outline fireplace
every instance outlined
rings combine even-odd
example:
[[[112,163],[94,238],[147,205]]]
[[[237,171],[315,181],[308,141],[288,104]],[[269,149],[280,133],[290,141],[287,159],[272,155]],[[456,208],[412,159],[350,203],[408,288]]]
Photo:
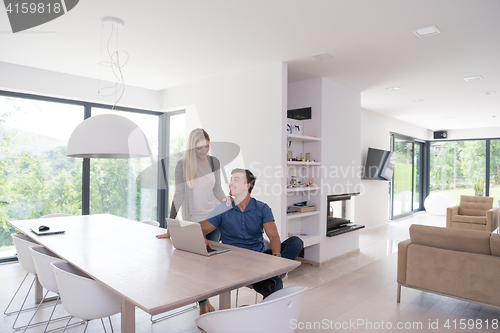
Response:
[[[363,228],[365,226],[359,226],[352,224],[351,217],[351,197],[360,194],[358,193],[347,193],[349,194],[331,195],[327,195],[327,228],[326,232],[329,237],[342,233]]]

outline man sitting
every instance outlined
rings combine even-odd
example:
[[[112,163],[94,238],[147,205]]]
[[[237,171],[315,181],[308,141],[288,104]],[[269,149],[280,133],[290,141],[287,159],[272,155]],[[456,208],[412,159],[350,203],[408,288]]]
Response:
[[[218,227],[221,233],[221,239],[223,243],[251,250],[285,258],[295,260],[304,247],[301,239],[295,236],[289,238],[281,243],[279,235],[271,209],[268,205],[251,197],[250,194],[257,179],[248,169],[236,169],[232,171],[229,185],[230,195],[234,197],[234,201],[229,207],[223,202],[213,210],[207,219],[201,225],[204,237]],[[254,290],[262,294],[265,298],[272,293],[283,288],[282,275],[253,284]],[[271,249],[266,249],[263,236],[264,230],[269,238]],[[206,240],[207,246],[211,244]]]

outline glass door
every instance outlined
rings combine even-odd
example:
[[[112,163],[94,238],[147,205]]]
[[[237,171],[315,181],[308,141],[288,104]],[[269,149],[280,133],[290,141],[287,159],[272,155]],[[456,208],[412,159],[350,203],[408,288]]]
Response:
[[[421,142],[414,142],[414,154],[413,159],[414,171],[413,178],[414,182],[413,187],[413,211],[421,210],[422,206],[423,206],[422,201],[422,193],[423,185],[422,178],[423,170],[422,155],[423,157],[424,144]]]
[[[413,161],[414,157],[414,140],[409,139],[397,136],[393,134],[392,149],[397,155],[394,170],[393,178],[391,184],[391,219],[407,215],[413,213],[413,187],[414,165]]]

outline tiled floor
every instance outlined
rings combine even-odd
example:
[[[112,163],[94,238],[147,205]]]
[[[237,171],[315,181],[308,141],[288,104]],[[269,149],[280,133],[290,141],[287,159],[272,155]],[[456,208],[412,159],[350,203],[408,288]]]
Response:
[[[397,251],[397,244],[401,241],[409,238],[409,227],[413,224],[419,224],[443,227],[446,227],[446,217],[427,214],[426,212],[421,212],[408,217],[396,220],[380,227],[360,230],[360,252],[342,258],[320,267],[316,267],[306,264],[301,265],[300,267],[289,273],[288,281],[284,285],[302,285],[306,286],[310,289],[317,287],[383,258]]]
[[[433,216],[426,213],[419,213],[409,218],[401,219],[380,227],[360,230],[360,252],[340,259],[320,267],[315,267],[305,264],[290,273],[284,285],[303,285],[308,287],[304,300],[302,319],[312,320],[317,317],[316,306],[324,307],[326,303],[334,305],[322,310],[328,318],[335,318],[335,311],[346,308],[345,301],[354,302],[353,311],[359,307],[368,306],[361,301],[367,297],[367,288],[371,290],[372,286],[382,282],[389,285],[382,293],[387,289],[391,298],[387,304],[393,307],[396,287],[393,277],[395,268],[395,257],[387,258],[390,254],[397,251],[397,242],[409,238],[408,229],[411,224],[422,224],[445,227],[445,216]],[[203,332],[196,327],[195,320],[198,316],[198,310],[192,310],[156,324],[151,324],[149,315],[137,308],[136,313],[136,332]],[[12,294],[25,273],[18,264],[0,265],[0,308],[5,308]],[[254,304],[256,292],[247,288],[240,288],[239,305]],[[12,326],[15,316],[1,316],[0,321],[0,333],[12,332]],[[349,280],[351,284],[363,283],[364,289],[359,293],[348,294],[354,286],[342,284],[342,280]],[[103,331],[99,320],[90,322],[88,333]],[[120,315],[116,315],[112,318],[115,331],[120,331]],[[48,307],[37,316],[42,320],[48,318],[50,309]],[[27,331],[34,333],[43,332],[44,326],[38,326]],[[83,327],[77,326],[68,330],[68,332],[83,332]],[[26,323],[29,319],[29,312],[20,318],[20,323]],[[335,294],[342,306],[333,303],[331,293]],[[412,300],[411,296],[414,291],[410,291],[405,296],[404,301]],[[218,296],[210,299],[217,309]],[[381,300],[378,294],[374,298],[377,303]],[[232,292],[233,304],[237,293]],[[339,313],[338,318],[349,313],[344,314]],[[397,312],[391,313],[387,315],[394,316]],[[56,323],[49,328],[57,327]],[[376,261],[375,265],[367,266]],[[349,297],[357,298],[352,301]],[[64,314],[62,307],[59,311]]]

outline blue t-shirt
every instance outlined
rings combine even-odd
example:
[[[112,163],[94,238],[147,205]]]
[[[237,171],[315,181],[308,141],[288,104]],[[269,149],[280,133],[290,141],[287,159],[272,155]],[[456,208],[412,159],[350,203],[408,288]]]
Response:
[[[260,252],[264,251],[265,247],[263,239],[263,233],[264,231],[263,224],[269,222],[274,221],[274,217],[271,208],[266,204],[251,197],[250,202],[243,212],[240,209],[234,202],[228,208],[224,202],[217,206],[209,215],[207,219],[212,225],[219,228],[221,235],[222,243]]]

